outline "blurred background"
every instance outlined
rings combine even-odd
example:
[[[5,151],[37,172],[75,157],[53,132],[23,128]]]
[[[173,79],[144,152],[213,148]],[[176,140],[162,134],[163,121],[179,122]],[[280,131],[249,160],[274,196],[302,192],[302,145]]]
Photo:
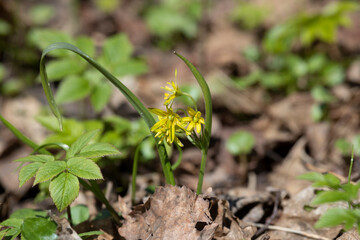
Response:
[[[132,90],[149,107],[162,107],[164,91],[160,87],[174,79],[174,70],[178,71],[177,82],[181,89],[194,97],[203,111],[202,96],[194,78],[185,65],[173,53],[174,49],[191,61],[205,77],[212,91],[214,113],[212,138],[203,188],[224,189],[235,186],[244,186],[260,190],[270,185],[295,193],[304,188],[304,183],[294,179],[296,175],[312,170],[321,172],[332,171],[343,176],[347,175],[352,143],[356,151],[360,151],[360,6],[358,1],[312,0],[224,0],[220,1],[206,0],[59,0],[55,1],[37,0],[1,0],[0,7],[0,113],[28,137],[37,143],[58,142],[69,144],[86,131],[99,128],[103,131],[97,140],[111,143],[121,151],[121,156],[99,160],[105,179],[113,184],[114,194],[126,195],[128,187],[135,148],[149,132],[146,126],[123,96],[86,62],[68,51],[53,51],[46,59],[46,66],[56,98],[64,115],[64,131],[60,132],[56,121],[50,112],[39,80],[39,62],[42,50],[52,43],[59,42],[72,43],[94,58]],[[29,184],[18,190],[17,176],[14,172],[18,164],[11,161],[30,154],[32,150],[21,143],[0,123],[0,194],[11,202],[9,209],[17,203],[30,204],[28,200],[46,201],[48,195],[46,185],[33,188]],[[152,139],[148,139],[141,147],[141,163],[139,169],[139,184],[143,189],[163,183],[161,170]],[[196,188],[201,155],[199,151],[184,139],[183,162],[175,173],[178,184]],[[356,160],[352,179],[360,179],[360,166]],[[176,162],[178,151],[168,148],[172,159]],[[8,210],[2,209],[4,216]],[[187,99],[181,99],[183,105]]]

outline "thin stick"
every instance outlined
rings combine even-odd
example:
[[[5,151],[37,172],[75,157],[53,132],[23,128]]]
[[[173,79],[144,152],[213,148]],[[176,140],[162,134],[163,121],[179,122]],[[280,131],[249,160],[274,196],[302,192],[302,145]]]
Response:
[[[71,211],[71,207],[69,206],[71,205],[67,206],[66,210],[67,209],[68,222],[69,221],[71,227],[73,227],[73,221]]]
[[[304,236],[310,238],[320,240],[332,240],[332,239],[325,237],[324,237],[314,234],[301,231],[279,226],[270,225],[266,228],[270,230],[275,230],[292,233]],[[253,225],[261,228],[265,226],[265,224],[254,223],[250,223]]]

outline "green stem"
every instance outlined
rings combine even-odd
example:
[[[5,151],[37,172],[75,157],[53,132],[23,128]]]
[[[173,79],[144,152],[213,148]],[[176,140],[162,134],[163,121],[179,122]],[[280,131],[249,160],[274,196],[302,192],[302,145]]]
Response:
[[[351,181],[351,176],[353,164],[354,158],[354,148],[352,145],[352,152],[350,164],[348,175],[348,183],[352,182]]]
[[[121,226],[120,216],[119,215],[111,205],[108,201],[98,185],[95,180],[89,180],[90,184],[89,184],[84,180],[79,178],[80,183],[86,188],[91,191],[93,192],[97,199],[99,199],[105,206],[117,224],[117,225]]]
[[[39,147],[39,146],[23,134],[15,127],[9,122],[0,114],[0,119],[3,124],[22,142],[27,145],[33,149],[38,149]],[[49,154],[51,153],[44,149],[39,149],[39,151],[37,152],[44,154]]]
[[[201,194],[202,192],[203,179],[204,177],[206,163],[207,157],[207,149],[203,149],[205,148],[201,149],[202,157],[201,162],[199,175],[197,189],[197,194]]]
[[[71,205],[67,206],[67,212],[68,220],[70,224],[71,227],[73,227],[73,221],[71,211],[71,207],[69,206]]]
[[[179,155],[177,161],[172,165],[171,169],[174,171],[181,163],[182,159],[182,155],[183,155],[181,147],[177,144],[175,142],[175,145],[179,153]]]

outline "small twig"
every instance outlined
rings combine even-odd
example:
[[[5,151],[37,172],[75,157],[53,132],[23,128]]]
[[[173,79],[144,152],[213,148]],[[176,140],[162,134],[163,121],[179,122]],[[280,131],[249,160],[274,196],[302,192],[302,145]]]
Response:
[[[276,195],[274,205],[272,214],[266,221],[263,227],[260,228],[255,234],[252,238],[253,239],[255,239],[268,229],[268,227],[271,223],[272,221],[276,216],[278,212],[278,207],[280,203],[281,194],[280,191],[276,191]]]
[[[70,205],[66,208],[67,212],[68,220],[70,224],[71,227],[73,227],[73,221],[71,212],[71,208]]]
[[[304,236],[310,238],[320,240],[331,240],[330,238],[324,237],[314,234],[305,232],[298,230],[296,230],[284,227],[277,226],[271,225],[267,226],[268,227],[266,228],[270,230],[275,230],[292,233]],[[251,223],[253,225],[261,228],[265,226],[267,224]]]

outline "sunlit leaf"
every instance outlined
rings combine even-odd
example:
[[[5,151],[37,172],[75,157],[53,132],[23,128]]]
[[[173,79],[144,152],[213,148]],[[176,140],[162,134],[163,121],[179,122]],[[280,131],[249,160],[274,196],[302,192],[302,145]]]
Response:
[[[35,178],[34,185],[38,184],[38,183],[46,181],[51,179],[56,176],[60,173],[65,170],[67,166],[65,161],[51,161],[42,165],[38,170]]]
[[[57,208],[60,212],[63,210],[78,196],[79,192],[79,181],[77,177],[68,172],[64,172],[52,180],[49,186],[50,194]]]
[[[111,145],[107,143],[93,143],[95,144],[91,144],[84,147],[77,156],[81,157],[90,158],[96,158],[105,156],[110,155],[118,154],[120,153],[116,148]]]
[[[236,156],[249,154],[253,148],[255,143],[255,139],[253,135],[251,133],[244,131],[240,131],[231,135],[226,142],[226,148],[231,154]]]
[[[94,130],[89,132],[88,132],[79,137],[70,147],[70,148],[66,155],[68,159],[74,156],[80,152],[99,132],[99,130]]]
[[[37,240],[54,240],[58,239],[58,237],[55,232],[56,232],[57,224],[51,220],[43,218],[28,218],[26,219],[25,219],[21,227],[21,232],[22,236],[26,239]]]
[[[77,176],[78,177],[86,179],[103,179],[100,169],[92,160],[81,157],[76,157],[68,159],[67,164],[67,168],[69,172]]]
[[[84,78],[81,76],[75,75],[73,75],[68,77],[63,81],[61,82],[56,94],[55,99],[58,103],[64,103],[76,101],[82,99],[90,94],[91,88],[88,81]]]

